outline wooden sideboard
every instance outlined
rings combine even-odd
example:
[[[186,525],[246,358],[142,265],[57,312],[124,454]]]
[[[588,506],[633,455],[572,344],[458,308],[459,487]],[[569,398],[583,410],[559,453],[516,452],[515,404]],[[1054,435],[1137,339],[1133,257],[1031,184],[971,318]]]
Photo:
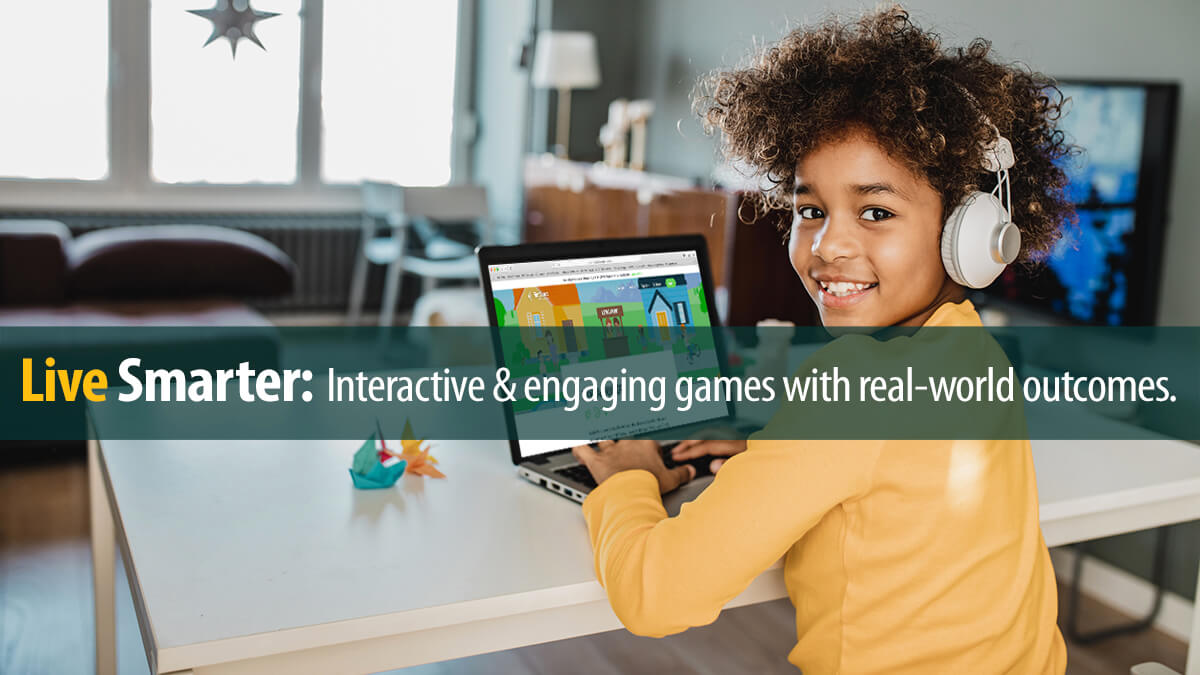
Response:
[[[537,242],[700,233],[707,241],[723,321],[728,325],[751,326],[765,318],[787,319],[799,325],[816,325],[816,310],[790,264],[780,224],[790,223],[790,213],[771,214],[752,223],[742,223],[737,211],[750,196],[743,192],[697,187],[687,179],[569,161],[541,155],[526,158],[524,174],[525,194],[524,241]]]

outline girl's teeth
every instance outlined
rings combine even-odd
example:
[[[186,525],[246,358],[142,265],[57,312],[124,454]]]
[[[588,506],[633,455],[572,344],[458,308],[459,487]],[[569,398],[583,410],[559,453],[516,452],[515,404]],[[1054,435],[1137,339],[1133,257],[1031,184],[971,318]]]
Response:
[[[836,296],[844,296],[860,292],[874,286],[875,284],[847,282],[828,282],[822,284],[826,292]]]

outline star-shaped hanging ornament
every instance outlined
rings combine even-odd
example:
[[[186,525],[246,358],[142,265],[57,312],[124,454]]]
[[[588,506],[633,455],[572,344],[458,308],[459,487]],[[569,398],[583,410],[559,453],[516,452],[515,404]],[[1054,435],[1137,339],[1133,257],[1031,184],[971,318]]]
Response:
[[[244,38],[254,43],[265,51],[265,47],[256,36],[254,28],[256,22],[280,15],[274,12],[264,12],[253,9],[247,0],[218,0],[213,8],[200,10],[187,10],[188,12],[209,20],[213,25],[213,32],[203,46],[209,45],[219,38],[225,37],[229,42],[233,57],[236,58],[236,52],[239,41]]]

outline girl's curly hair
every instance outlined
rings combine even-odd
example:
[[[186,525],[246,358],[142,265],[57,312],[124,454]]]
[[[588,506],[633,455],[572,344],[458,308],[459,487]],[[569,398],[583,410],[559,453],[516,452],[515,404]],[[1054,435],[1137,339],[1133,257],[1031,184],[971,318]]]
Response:
[[[1055,160],[1076,152],[1056,126],[1066,100],[1052,79],[1017,64],[1001,64],[989,58],[991,43],[978,37],[965,48],[943,49],[939,35],[915,27],[903,7],[893,6],[845,23],[833,17],[816,26],[794,30],[777,43],[756,52],[746,67],[710,73],[698,82],[693,105],[708,134],[720,129],[725,158],[750,166],[755,177],[769,181],[758,209],[791,208],[786,193],[792,186],[797,162],[821,144],[857,127],[868,128],[889,155],[925,178],[941,194],[946,212],[974,190],[992,190],[996,176],[981,169],[983,145],[995,136],[985,117],[1012,143],[1017,161],[1011,172],[1013,219],[1022,233],[1021,260],[1028,263],[1042,259],[1059,237],[1061,224],[1074,218],[1073,208],[1063,193],[1068,179]]]

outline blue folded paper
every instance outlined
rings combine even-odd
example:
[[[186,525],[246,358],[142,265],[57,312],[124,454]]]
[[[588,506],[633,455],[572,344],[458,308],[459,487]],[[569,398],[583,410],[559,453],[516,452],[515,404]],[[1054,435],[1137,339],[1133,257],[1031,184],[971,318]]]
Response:
[[[386,466],[380,461],[379,452],[376,448],[376,435],[372,434],[355,454],[352,465],[349,470],[354,486],[360,489],[376,489],[392,487],[403,474],[407,465],[406,460],[400,460],[393,464]]]

